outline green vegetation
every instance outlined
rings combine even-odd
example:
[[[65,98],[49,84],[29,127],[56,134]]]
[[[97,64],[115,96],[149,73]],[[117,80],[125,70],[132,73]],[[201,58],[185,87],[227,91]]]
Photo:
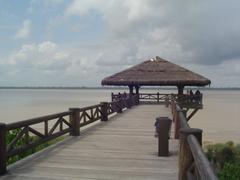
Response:
[[[28,156],[37,152],[57,142],[61,141],[64,137],[62,136],[63,137],[59,137],[50,141],[46,142],[31,149],[17,155],[10,157],[7,161],[7,165],[9,165]],[[17,130],[14,130],[7,132],[6,139],[6,143],[9,144],[17,135],[20,131],[20,129],[15,129]],[[25,145],[26,145],[27,139],[27,138],[25,135],[24,137],[17,141],[17,143],[12,147],[14,148],[21,147]],[[30,143],[38,140],[39,138],[36,136],[29,136],[28,139]]]
[[[206,154],[208,158],[213,165],[217,173],[220,180],[240,180],[240,144],[235,145],[232,141],[230,141],[224,144],[222,143],[213,144],[209,145],[206,146]]]

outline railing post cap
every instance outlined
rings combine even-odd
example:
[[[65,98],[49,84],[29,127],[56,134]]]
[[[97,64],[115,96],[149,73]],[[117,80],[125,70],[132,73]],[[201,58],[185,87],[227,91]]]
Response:
[[[157,117],[156,120],[155,125],[156,127],[163,126],[165,127],[170,125],[172,121],[173,120],[169,119],[169,117]]]
[[[72,107],[74,108],[69,108],[70,111],[80,111],[80,108]]]
[[[156,120],[159,121],[169,121],[170,119],[170,121],[172,120],[168,117],[157,117]]]
[[[198,128],[181,128],[179,132],[182,134],[188,135],[193,134],[202,134],[203,130]]]
[[[100,102],[100,104],[108,104],[108,102],[107,102],[103,101],[105,102]]]
[[[7,127],[6,126],[6,124],[1,122],[0,123],[0,129]]]

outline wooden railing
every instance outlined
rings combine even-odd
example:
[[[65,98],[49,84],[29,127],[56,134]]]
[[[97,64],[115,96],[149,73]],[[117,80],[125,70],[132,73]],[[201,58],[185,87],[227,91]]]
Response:
[[[217,178],[211,166],[202,149],[202,130],[200,129],[190,128],[186,116],[186,112],[180,107],[179,100],[177,95],[144,93],[137,95],[130,95],[126,94],[112,94],[112,103],[105,102],[92,106],[81,108],[71,108],[65,112],[55,114],[13,123],[7,124],[0,123],[0,174],[6,173],[7,166],[6,162],[8,158],[12,157],[53,139],[68,133],[72,136],[80,136],[80,128],[98,120],[107,121],[110,115],[114,113],[122,113],[123,109],[131,107],[138,104],[140,100],[151,100],[157,102],[166,102],[167,104],[171,103],[173,118],[174,123],[175,121],[175,138],[179,139],[180,144],[179,157],[179,180],[203,179],[216,180]],[[6,144],[6,135],[8,131],[17,131],[15,138],[10,142]],[[24,142],[23,144],[19,145],[19,141]],[[36,138],[29,138],[33,136]]]
[[[142,100],[147,101],[145,100],[149,101],[162,102],[166,103],[164,102],[168,101],[169,97],[169,94],[160,94],[159,92],[157,93],[143,93],[139,94],[139,99]]]
[[[178,101],[179,106],[182,107],[186,107],[186,108],[190,107],[202,108],[202,94],[197,95],[193,94],[194,95],[186,94],[181,95],[173,94],[166,94],[157,92],[157,93],[138,93],[139,101],[144,102],[150,102],[165,103],[169,103],[169,99],[172,97],[174,97],[176,101]],[[129,94],[125,93],[120,93],[116,94],[112,93],[111,98],[112,96],[112,101],[115,101],[119,99],[125,98],[130,96]]]
[[[87,107],[81,108],[70,108],[68,111],[50,115],[17,122],[8,124],[0,123],[0,175],[6,173],[7,167],[7,159],[16,155],[18,155],[28,150],[36,147],[46,142],[68,133],[72,136],[80,136],[80,128],[94,122],[98,120],[107,121],[109,116],[114,113],[121,113],[123,109],[131,107],[138,104],[138,96],[134,95],[119,99],[109,103],[107,102],[103,102],[99,104]],[[16,131],[16,135],[11,142],[6,143],[6,139],[7,133],[12,131]]]
[[[191,128],[188,123],[186,116],[186,111],[182,110],[176,100],[176,97],[172,96],[171,99],[171,105],[173,117],[173,121],[175,122],[175,138],[180,140],[179,141],[180,145],[179,154],[179,180],[196,180],[194,179],[203,180],[216,180],[218,179],[215,174],[211,165],[204,152],[202,148],[202,131],[201,129]]]
[[[162,103],[160,102],[164,103],[169,101],[169,98],[170,94],[160,94],[159,92],[157,93],[139,93],[138,95],[139,101],[146,101],[155,102]],[[130,95],[126,93],[120,93],[116,94],[112,93],[112,101],[113,101],[123,98],[129,97]]]
[[[71,125],[69,121],[68,119],[67,121],[67,116],[69,116],[73,113],[70,111],[66,111],[68,112],[64,112],[47,116],[27,120],[9,124],[6,125],[6,131],[11,131],[16,130],[17,134],[15,138],[8,144],[7,143],[6,154],[7,158],[19,154],[28,150],[45,142],[65,134],[71,131]],[[44,132],[41,132],[40,127],[34,127],[34,125],[41,125],[39,124],[43,124],[44,128]],[[19,140],[24,142],[24,146],[18,146],[18,145]],[[30,138],[30,136],[34,136],[33,135],[37,138],[32,142]],[[50,129],[49,124],[52,123],[52,125]]]
[[[197,94],[199,95],[193,94],[194,95],[186,94],[182,94],[184,95],[175,96],[177,99],[179,106],[182,107],[186,108],[191,107],[195,107],[201,109],[203,108],[202,95],[203,94]]]

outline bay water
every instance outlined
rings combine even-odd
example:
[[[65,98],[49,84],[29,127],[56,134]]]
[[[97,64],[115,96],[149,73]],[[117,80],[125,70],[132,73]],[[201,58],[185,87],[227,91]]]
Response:
[[[97,89],[0,89],[0,122],[6,123],[15,122],[32,118],[56,113],[68,110],[71,107],[83,107],[97,104],[103,101],[111,101],[111,92],[116,93],[120,91],[122,92],[125,90]],[[198,111],[190,121],[190,126],[203,129],[205,142],[225,142],[229,140],[239,143],[240,141],[240,90],[203,90],[203,100],[204,108]],[[150,92],[157,93],[157,89],[144,89],[140,92]],[[174,91],[166,90],[159,90],[160,93],[175,93]]]

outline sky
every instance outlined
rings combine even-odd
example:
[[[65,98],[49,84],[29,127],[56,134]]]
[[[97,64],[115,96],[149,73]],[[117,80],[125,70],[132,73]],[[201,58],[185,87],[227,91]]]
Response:
[[[203,75],[212,81],[211,87],[240,87],[240,1],[234,0],[213,0],[209,1],[175,0],[168,1],[164,0],[10,0],[0,0],[0,86],[100,86],[103,78],[124,69],[156,56],[163,58]]]

